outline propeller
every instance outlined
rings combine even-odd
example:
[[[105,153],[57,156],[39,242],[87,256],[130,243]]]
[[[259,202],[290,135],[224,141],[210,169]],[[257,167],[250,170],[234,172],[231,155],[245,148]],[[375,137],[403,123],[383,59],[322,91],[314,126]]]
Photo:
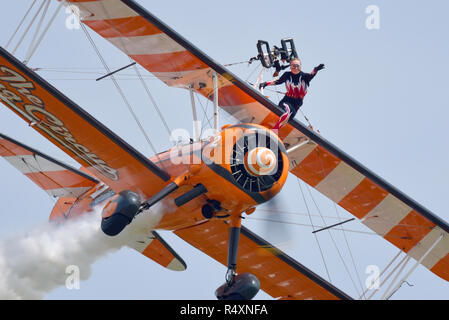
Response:
[[[292,231],[289,227],[289,223],[286,219],[286,215],[282,213],[283,209],[283,203],[289,200],[285,200],[285,193],[280,193],[266,203],[260,206],[258,211],[257,208],[255,214],[259,213],[264,215],[261,221],[263,225],[263,233],[269,237],[271,243],[278,247],[283,247],[287,246],[289,242],[293,239]]]

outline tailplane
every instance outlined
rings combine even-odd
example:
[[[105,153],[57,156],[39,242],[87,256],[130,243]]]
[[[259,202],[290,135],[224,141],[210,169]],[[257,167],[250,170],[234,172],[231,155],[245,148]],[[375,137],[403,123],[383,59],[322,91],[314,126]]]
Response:
[[[61,198],[76,199],[87,192],[98,184],[98,180],[83,172],[67,165],[55,159],[0,133],[0,157],[2,157],[52,197]]]

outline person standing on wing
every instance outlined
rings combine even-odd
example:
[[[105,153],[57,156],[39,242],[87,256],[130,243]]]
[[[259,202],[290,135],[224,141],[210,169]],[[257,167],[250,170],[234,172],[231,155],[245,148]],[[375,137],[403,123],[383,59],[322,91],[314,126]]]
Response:
[[[290,117],[294,118],[297,112],[302,105],[310,82],[320,70],[324,69],[324,64],[317,65],[311,73],[305,73],[301,71],[301,59],[295,58],[290,61],[291,72],[285,72],[278,80],[264,82],[259,85],[259,88],[264,88],[267,86],[285,83],[287,91],[283,99],[279,103],[279,107],[286,112],[280,117],[280,118],[276,125],[272,129],[277,132],[281,128],[287,123]]]

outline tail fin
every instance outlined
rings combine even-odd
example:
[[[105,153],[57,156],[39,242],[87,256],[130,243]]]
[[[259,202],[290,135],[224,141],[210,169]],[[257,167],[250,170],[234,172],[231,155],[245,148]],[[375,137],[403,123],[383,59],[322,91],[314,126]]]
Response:
[[[99,183],[96,179],[78,170],[60,162],[53,158],[18,142],[0,133],[0,156],[6,160],[51,196],[56,197],[66,197],[77,198]]]

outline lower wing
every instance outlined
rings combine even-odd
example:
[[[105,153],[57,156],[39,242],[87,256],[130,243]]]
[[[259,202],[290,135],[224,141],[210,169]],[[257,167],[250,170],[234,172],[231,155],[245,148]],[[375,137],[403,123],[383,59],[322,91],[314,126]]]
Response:
[[[322,300],[353,299],[334,286],[252,232],[246,228],[242,226],[238,252],[238,273],[248,272],[256,276],[260,281],[262,290],[276,299],[311,299]],[[226,266],[228,249],[228,233],[229,227],[226,222],[219,219],[173,232],[178,236],[193,246],[211,257]]]

